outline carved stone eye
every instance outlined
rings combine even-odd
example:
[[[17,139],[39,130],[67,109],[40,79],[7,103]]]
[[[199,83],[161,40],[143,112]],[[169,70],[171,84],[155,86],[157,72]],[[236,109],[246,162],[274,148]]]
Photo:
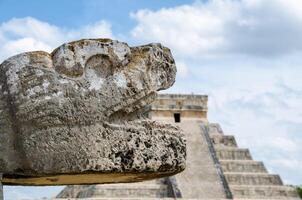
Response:
[[[113,75],[114,70],[113,69],[113,64],[108,55],[102,54],[98,54],[93,56],[88,59],[85,65],[85,74],[89,76],[89,73],[95,73],[98,77],[102,78],[106,78]],[[92,72],[93,71],[95,72]]]
[[[68,68],[65,66],[69,66],[63,62],[59,65],[54,67],[56,68],[55,69],[58,73],[63,74],[69,77],[78,77],[82,76],[83,72],[83,69],[80,63],[75,63],[72,67]]]

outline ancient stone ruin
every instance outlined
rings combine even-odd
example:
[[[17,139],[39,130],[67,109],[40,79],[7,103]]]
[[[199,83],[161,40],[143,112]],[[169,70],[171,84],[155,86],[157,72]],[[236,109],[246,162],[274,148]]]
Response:
[[[40,51],[23,53],[5,60],[0,66],[0,173],[3,177],[1,183],[9,185],[49,185],[133,182],[151,179],[175,174],[184,170],[186,154],[185,140],[181,129],[167,123],[153,121],[141,117],[143,109],[156,98],[157,91],[170,87],[175,82],[176,67],[169,49],[159,44],[151,44],[135,47],[129,47],[126,43],[105,39],[86,39],[65,44],[55,49],[51,54]]]
[[[277,199],[284,199],[299,200],[298,195],[294,188],[283,185],[281,178],[278,175],[269,173],[262,162],[253,160],[251,155],[248,149],[238,147],[234,136],[224,134],[219,124],[210,123],[207,118],[207,96],[203,95],[181,95],[163,94],[158,96],[157,100],[150,106],[145,109],[146,114],[150,119],[162,122],[168,122],[177,125],[183,129],[187,139],[187,167],[183,172],[174,176],[138,183],[93,185],[83,186],[69,186],[64,189],[57,195],[57,200],[63,200],[75,198],[91,199],[96,200],[109,199],[149,199],[162,199],[166,200],[179,199]]]
[[[0,181],[8,185],[51,185],[76,184],[67,187],[57,196],[56,200],[63,200],[77,198],[96,200],[107,199],[260,199],[299,199],[295,189],[284,185],[279,175],[269,174],[262,162],[254,161],[248,149],[239,148],[234,137],[230,135],[225,135],[219,125],[210,123],[207,118],[207,95],[168,95],[162,94],[157,97],[157,91],[168,88],[174,83],[176,70],[174,61],[169,50],[159,44],[152,44],[136,47],[130,47],[124,43],[107,39],[89,39],[64,44],[49,54],[45,52],[28,52],[10,58],[0,64]],[[185,170],[186,151],[187,153],[187,166]],[[149,181],[140,182],[138,181],[161,178]]]

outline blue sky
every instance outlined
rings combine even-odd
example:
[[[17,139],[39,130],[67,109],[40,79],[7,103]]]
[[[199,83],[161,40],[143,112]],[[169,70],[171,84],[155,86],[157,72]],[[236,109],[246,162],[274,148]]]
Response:
[[[75,1],[71,0],[54,1],[48,0],[41,1],[35,0],[28,1],[8,0],[0,0],[0,8],[1,12],[0,21],[3,22],[10,20],[12,18],[21,18],[29,16],[61,27],[73,28],[92,23],[101,20],[108,20],[112,25],[112,31],[121,33],[129,31],[135,24],[135,20],[131,20],[129,17],[129,13],[142,9],[147,9],[156,10],[161,8],[181,5],[187,3],[191,3],[194,1],[168,0],[163,1],[161,0],[144,1],[132,0],[111,0],[110,2],[103,0],[79,0]]]
[[[110,37],[136,45],[152,42],[160,42],[172,49],[178,69],[177,82],[168,92],[209,94],[209,121],[220,123],[226,134],[234,134],[238,140],[239,146],[250,148],[254,159],[263,161],[271,173],[279,173],[286,184],[302,184],[302,172],[300,168],[302,164],[302,93],[302,4],[300,0],[214,0],[208,1],[152,0],[113,0],[109,1],[91,0],[30,1],[0,0],[0,61],[20,52],[35,50],[44,50],[49,52],[63,42],[84,38]],[[54,195],[61,189],[57,187],[38,188],[28,187],[5,187],[6,199],[21,199],[21,197],[35,198]]]

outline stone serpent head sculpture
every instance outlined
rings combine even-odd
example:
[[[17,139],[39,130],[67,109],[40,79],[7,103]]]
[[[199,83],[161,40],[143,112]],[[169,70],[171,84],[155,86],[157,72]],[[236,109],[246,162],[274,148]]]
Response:
[[[169,49],[159,44],[151,44],[135,47],[130,47],[125,43],[108,39],[86,39],[64,44],[56,49],[50,54],[40,51],[23,53],[5,60],[0,66],[0,171],[3,175],[3,183],[14,185],[47,185],[104,183],[137,181],[175,174],[184,170],[186,153],[185,140],[182,133],[178,128],[168,124],[142,119],[142,109],[156,98],[157,91],[170,87],[175,82],[176,67]]]

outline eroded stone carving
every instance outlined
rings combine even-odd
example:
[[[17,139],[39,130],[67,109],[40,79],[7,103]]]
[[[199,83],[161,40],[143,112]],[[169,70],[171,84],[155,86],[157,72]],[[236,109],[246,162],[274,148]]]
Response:
[[[3,173],[3,184],[39,185],[82,184],[138,181],[177,173],[185,169],[185,140],[181,131],[172,125],[141,119],[141,109],[153,101],[156,96],[156,91],[168,88],[174,83],[176,70],[174,61],[169,49],[159,44],[152,44],[136,47],[129,47],[126,43],[105,39],[87,39],[64,44],[50,54],[40,51],[23,53],[10,58],[3,62],[0,67],[0,173]]]

